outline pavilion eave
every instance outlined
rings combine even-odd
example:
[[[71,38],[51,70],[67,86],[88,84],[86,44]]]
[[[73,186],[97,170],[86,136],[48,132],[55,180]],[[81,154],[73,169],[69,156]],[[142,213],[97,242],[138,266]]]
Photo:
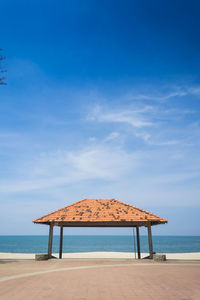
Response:
[[[88,222],[76,221],[71,222],[61,221],[57,222],[59,221],[33,222],[36,224],[43,224],[48,225],[52,224],[53,226],[64,227],[140,227],[144,226],[146,227],[150,225],[152,226],[156,225],[163,224],[167,223],[167,221],[159,221],[155,220],[157,221],[142,221],[138,222],[134,221],[119,221],[121,222],[113,221],[115,222],[111,221],[105,222],[107,221],[99,222],[92,222],[86,221]]]

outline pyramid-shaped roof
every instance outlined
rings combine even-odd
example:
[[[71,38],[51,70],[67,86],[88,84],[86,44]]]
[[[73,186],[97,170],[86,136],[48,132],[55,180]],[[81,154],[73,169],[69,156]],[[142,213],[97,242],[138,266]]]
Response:
[[[55,211],[33,221],[34,223],[41,224],[48,224],[52,223],[57,226],[85,227],[125,227],[140,226],[144,226],[149,224],[154,225],[167,223],[167,220],[159,217],[147,211],[138,208],[115,199],[84,199]]]

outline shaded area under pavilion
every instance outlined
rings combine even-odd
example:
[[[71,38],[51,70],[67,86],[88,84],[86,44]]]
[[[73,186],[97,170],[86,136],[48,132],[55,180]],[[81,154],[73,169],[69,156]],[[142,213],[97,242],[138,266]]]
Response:
[[[84,199],[74,203],[63,208],[59,209],[33,221],[36,224],[44,224],[49,225],[48,257],[52,258],[53,227],[56,226],[60,227],[60,241],[59,258],[62,259],[63,239],[63,227],[129,227],[136,228],[137,242],[137,247],[138,259],[141,259],[140,244],[140,239],[139,228],[143,226],[147,228],[148,233],[149,253],[149,258],[153,259],[153,247],[151,226],[168,223],[168,221],[149,212],[138,208],[115,199]]]

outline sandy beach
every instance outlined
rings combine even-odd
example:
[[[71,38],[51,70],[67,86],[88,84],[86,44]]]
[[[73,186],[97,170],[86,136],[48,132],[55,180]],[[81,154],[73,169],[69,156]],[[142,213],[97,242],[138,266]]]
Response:
[[[84,252],[82,253],[63,253],[63,258],[66,259],[135,259],[135,253],[129,252]],[[200,260],[200,252],[197,252],[193,253],[166,253],[166,258],[170,260]],[[20,260],[35,259],[35,254],[31,253],[30,254],[20,253],[0,253],[0,259],[12,259],[16,260],[18,259]],[[141,257],[143,258],[149,255],[148,253],[141,253]],[[58,253],[54,253],[53,256],[57,258],[58,258]]]

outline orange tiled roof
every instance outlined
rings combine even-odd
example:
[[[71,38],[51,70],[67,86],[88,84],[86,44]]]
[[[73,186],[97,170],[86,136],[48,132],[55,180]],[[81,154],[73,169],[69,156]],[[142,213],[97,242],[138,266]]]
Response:
[[[151,213],[115,199],[84,199],[75,203],[60,209],[46,215],[33,221],[34,223],[47,224],[54,222],[56,226],[62,223],[66,225],[72,224],[71,225],[79,223],[82,226],[87,223],[91,224],[97,224],[97,223],[102,225],[107,223],[111,224],[112,223],[120,226],[120,223],[129,223],[133,222],[138,223],[151,223],[152,225],[156,224],[167,223],[167,220],[159,217]]]

